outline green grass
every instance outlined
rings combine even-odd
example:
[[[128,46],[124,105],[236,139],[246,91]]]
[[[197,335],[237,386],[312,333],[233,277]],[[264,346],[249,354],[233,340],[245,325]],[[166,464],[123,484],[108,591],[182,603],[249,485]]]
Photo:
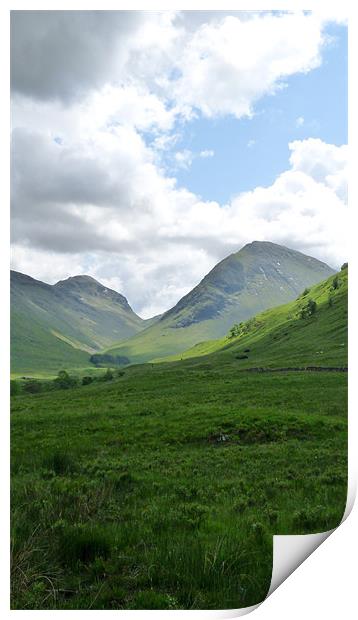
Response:
[[[339,286],[335,289],[331,278],[294,303],[263,314],[250,323],[248,333],[232,341],[217,341],[202,345],[204,355],[166,363],[131,366],[117,379],[69,389],[12,396],[12,609],[213,609],[247,607],[263,600],[270,586],[273,534],[306,534],[330,529],[338,525],[345,509],[347,482],[347,373],[335,371],[251,372],[250,367],[304,367],[308,365],[343,367],[347,365],[346,332],[347,271],[339,273]],[[317,301],[317,311],[310,319],[298,319],[300,308],[312,297]],[[247,348],[248,359],[238,359]]]
[[[344,511],[346,492],[346,376],[342,373],[284,373],[266,374],[238,373],[236,360],[221,366],[213,359],[211,363],[187,362],[129,368],[121,379],[106,384],[13,398],[12,415],[12,608],[89,609],[154,608],[209,609],[247,606],[262,600],[269,586],[272,562],[272,533],[312,533],[337,526]]]
[[[202,357],[216,354],[222,363],[237,355],[247,355],[247,359],[239,359],[240,368],[254,367],[325,366],[347,366],[347,313],[348,270],[346,269],[337,274],[312,287],[305,295],[301,295],[291,303],[268,310],[247,321],[243,327],[243,334],[238,337],[230,339],[226,337],[220,339],[203,342],[178,355],[166,358],[167,361]],[[317,303],[317,311],[311,318],[300,319],[300,312],[310,298]],[[338,277],[338,287],[333,289],[333,282]]]

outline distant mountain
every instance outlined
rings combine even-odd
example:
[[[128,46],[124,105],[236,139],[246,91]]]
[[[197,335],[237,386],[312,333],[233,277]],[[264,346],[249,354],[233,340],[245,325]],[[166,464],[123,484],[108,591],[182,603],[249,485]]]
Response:
[[[239,368],[271,368],[316,366],[347,367],[347,360],[348,268],[343,268],[339,273],[313,286],[294,300],[284,305],[275,307],[258,314],[242,324],[237,335],[199,343],[190,349],[175,356],[169,357],[164,361],[173,361],[204,358],[209,363],[215,359],[218,365],[233,359]],[[310,300],[316,303],[315,312],[309,317],[305,311]]]
[[[11,271],[11,364],[12,372],[30,372],[36,370],[57,370],[64,367],[80,367],[89,366],[89,355],[109,346],[114,342],[134,335],[148,324],[133,312],[125,297],[101,284],[89,276],[75,276],[51,285],[44,283],[24,274]]]
[[[194,289],[187,294],[171,309],[162,315],[160,320],[140,333],[115,347],[111,347],[108,352],[126,356],[133,362],[140,362],[179,353],[201,341],[224,336],[233,323],[243,321],[263,310],[291,301],[304,289],[325,279],[334,273],[334,270],[323,262],[294,250],[273,243],[254,241],[228,257],[215,266]]]

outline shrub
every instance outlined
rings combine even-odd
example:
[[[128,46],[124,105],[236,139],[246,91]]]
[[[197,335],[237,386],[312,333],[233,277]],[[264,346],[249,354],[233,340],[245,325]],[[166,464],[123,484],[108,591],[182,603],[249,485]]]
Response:
[[[346,263],[343,263],[341,267],[341,271],[346,270],[344,269],[348,269],[348,262],[344,262]]]
[[[240,335],[240,327],[238,324],[234,324],[230,329],[229,331],[228,338],[231,339]]]
[[[93,381],[93,377],[89,376],[84,376],[82,379],[82,385],[88,385],[92,383]]]
[[[105,381],[109,381],[113,380],[113,373],[108,367],[107,370],[105,374],[103,375],[102,380]]]
[[[54,383],[58,388],[63,389],[68,389],[73,387],[77,384],[77,380],[75,377],[71,377],[65,370],[62,370],[58,372],[58,376],[54,379]]]
[[[242,354],[237,355],[235,356],[237,360],[238,359],[248,359],[248,355]]]
[[[65,525],[61,527],[59,534],[59,551],[64,564],[72,566],[80,562],[87,563],[91,563],[97,558],[102,558],[106,559],[109,555],[111,550],[111,546],[109,538],[106,533],[99,528],[91,525],[80,524],[72,526]]]
[[[307,303],[300,311],[299,315],[301,319],[309,318],[315,314],[317,310],[317,304],[314,300],[310,299],[309,299]]]
[[[332,287],[330,287],[334,290],[338,289],[340,285],[340,282],[338,276],[335,276],[332,282]]]
[[[40,393],[42,390],[42,384],[39,382],[34,380],[32,381],[27,381],[24,385],[24,391],[28,393],[33,393],[31,394]]]

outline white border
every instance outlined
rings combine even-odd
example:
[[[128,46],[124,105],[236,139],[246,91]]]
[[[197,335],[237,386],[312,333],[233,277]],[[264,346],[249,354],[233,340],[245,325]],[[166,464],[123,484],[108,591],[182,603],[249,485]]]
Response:
[[[0,233],[1,260],[0,265],[2,298],[0,306],[2,331],[0,352],[1,366],[0,381],[2,405],[0,418],[2,443],[0,454],[0,465],[3,482],[2,486],[0,555],[1,559],[0,586],[0,609],[4,618],[17,614],[26,614],[35,618],[62,613],[33,610],[29,611],[8,611],[9,590],[8,551],[9,529],[9,421],[7,414],[9,405],[8,387],[9,365],[9,276],[9,154],[6,137],[9,133],[9,10],[28,9],[105,9],[165,10],[170,9],[213,10],[217,9],[234,10],[302,10],[317,9],[337,12],[337,3],[340,10],[350,16],[350,65],[358,55],[358,36],[353,3],[343,1],[337,2],[320,1],[303,3],[295,1],[259,2],[252,3],[229,0],[223,6],[216,2],[200,2],[196,0],[183,0],[179,3],[158,1],[149,7],[147,2],[75,0],[26,2],[26,0],[2,2],[0,10],[0,42],[3,60],[1,73],[3,88],[0,119],[3,139],[1,155],[2,201]],[[255,611],[255,617],[275,620],[289,616],[291,620],[302,617],[347,618],[354,617],[350,610],[356,606],[354,573],[352,567],[356,570],[356,563],[352,553],[352,541],[357,542],[358,509],[355,505],[351,516],[330,536],[328,540],[295,571],[295,577],[288,580]],[[357,245],[357,217],[354,211],[351,217],[351,239],[349,255],[350,285],[350,349],[354,351],[354,343],[358,343],[356,321],[357,282],[354,252]],[[224,617],[234,617],[239,614],[233,610],[218,612],[199,611],[195,612],[123,611],[94,611],[89,613],[124,616],[130,614],[130,618],[186,617],[190,614],[197,618]],[[357,416],[354,386],[350,385],[350,426],[349,449],[350,495],[354,494],[357,481]],[[353,110],[358,110],[354,69],[350,66],[350,143],[355,142],[356,122]],[[350,175],[350,202],[351,208],[358,204],[355,164]],[[354,353],[350,358],[350,377],[357,377],[357,357]],[[66,612],[68,617],[77,617],[88,613],[84,610]]]

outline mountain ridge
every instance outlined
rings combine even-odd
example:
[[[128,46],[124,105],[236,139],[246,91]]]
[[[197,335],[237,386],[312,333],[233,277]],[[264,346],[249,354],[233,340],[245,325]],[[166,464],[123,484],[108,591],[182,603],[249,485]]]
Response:
[[[180,353],[200,342],[223,336],[233,323],[242,321],[262,311],[292,300],[306,287],[315,284],[333,274],[334,270],[323,262],[294,250],[269,242],[254,241],[222,260],[190,291],[171,308],[161,315],[145,320],[135,314],[124,295],[105,286],[90,276],[84,274],[72,276],[53,284],[48,284],[20,272],[11,271],[11,295],[12,369],[22,371],[31,371],[31,363],[36,368],[55,368],[89,366],[89,354],[100,352],[129,359],[131,363],[143,362]]]
[[[305,287],[313,285],[335,273],[333,269],[321,261],[298,251],[270,242],[254,241],[222,260],[188,293],[184,296],[153,325],[118,345],[110,347],[109,352],[124,355],[136,363],[150,360],[159,357],[179,353],[200,341],[223,336],[234,322],[245,320],[261,311],[293,300]]]
[[[146,327],[146,322],[134,313],[124,296],[106,287],[90,276],[75,276],[51,285],[19,272],[12,270],[10,274],[11,291],[11,364],[13,372],[29,371],[39,368],[62,368],[69,365],[85,367],[89,365],[89,353],[97,352],[110,345],[116,338],[125,339]]]

